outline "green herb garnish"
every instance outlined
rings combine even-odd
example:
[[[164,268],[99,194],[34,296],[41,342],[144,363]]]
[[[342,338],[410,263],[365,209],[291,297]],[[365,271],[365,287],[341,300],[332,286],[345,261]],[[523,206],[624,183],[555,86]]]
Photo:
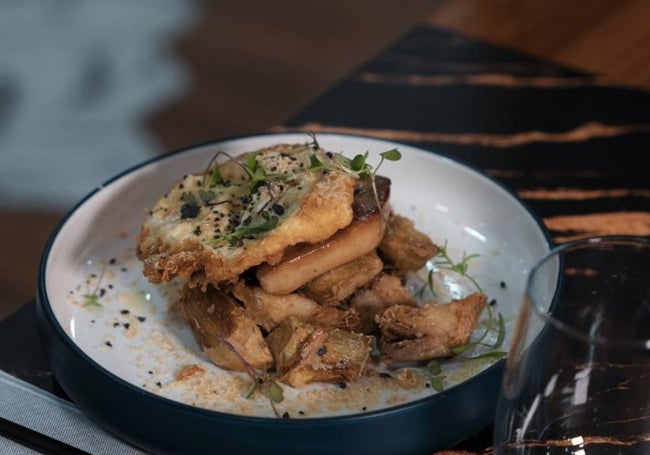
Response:
[[[181,196],[181,199],[187,204],[194,207],[199,207],[200,205],[199,201],[197,200],[196,195],[192,192],[183,192]]]
[[[487,306],[488,318],[485,329],[481,336],[476,340],[464,345],[458,346],[452,349],[452,352],[457,355],[462,353],[471,348],[477,346],[484,346],[494,351],[488,352],[467,358],[467,359],[496,358],[500,358],[506,355],[507,353],[503,351],[497,351],[503,343],[505,336],[505,322],[503,317],[500,312],[497,315],[497,328],[494,327],[494,316],[492,310],[489,305]],[[497,340],[492,344],[488,344],[483,342],[489,333],[494,330],[497,330]]]
[[[251,378],[252,382],[245,394],[245,398],[249,399],[253,397],[255,393],[259,390],[268,398],[274,413],[279,418],[281,417],[274,404],[281,403],[284,399],[282,387],[275,381],[275,379],[266,372],[259,372],[254,368],[249,363],[230,342],[217,333],[211,332],[213,337],[222,344],[236,356],[240,360],[245,371]]]
[[[208,190],[206,190],[202,188],[200,188],[198,192],[200,198],[204,205],[208,205],[217,195],[214,191]]]
[[[444,381],[446,376],[442,374],[442,369],[438,361],[432,360],[427,363],[427,370],[429,374],[431,381],[431,385],[435,390],[439,392],[444,389]]]
[[[246,237],[251,236],[255,236],[269,231],[275,228],[279,223],[279,217],[266,214],[266,212],[262,212],[263,215],[267,215],[268,218],[257,224],[251,224],[237,227],[236,229],[229,233],[211,240],[210,243],[213,247],[224,241],[229,241],[235,239],[241,240]],[[237,246],[240,243],[236,243]]]
[[[396,148],[380,153],[380,155],[381,159],[374,171],[375,175],[376,173],[384,161],[386,160],[395,162],[400,160],[402,156],[398,149]]]
[[[467,359],[500,358],[508,353],[498,350],[503,343],[505,336],[505,322],[501,313],[497,313],[496,323],[495,327],[495,318],[492,310],[489,304],[487,305],[488,319],[485,329],[478,339],[469,343],[453,348],[451,353],[458,355],[475,346],[484,346],[493,350],[485,353],[470,357],[466,357]],[[434,261],[432,269],[428,271],[427,278],[427,282],[417,291],[416,296],[421,297],[427,288],[435,294],[433,275],[440,269],[450,270],[468,279],[474,285],[478,292],[484,293],[477,281],[468,273],[469,267],[469,261],[481,255],[475,254],[467,255],[464,251],[460,262],[454,262],[449,255],[447,247],[448,243],[446,239],[444,245],[440,247],[439,255],[440,259]],[[483,343],[489,333],[497,330],[497,340],[492,344]]]
[[[378,169],[385,160],[392,161],[397,161],[401,159],[401,154],[397,148],[380,153],[381,159],[377,167],[373,168],[367,161],[370,152],[356,155],[351,159],[340,153],[334,154],[334,161],[341,166],[337,168],[322,162],[315,154],[310,154],[310,166],[307,170],[333,170],[337,169],[350,174],[360,177],[369,176],[373,178],[373,182]]]
[[[83,308],[97,308],[102,306],[99,300],[100,298],[100,288],[101,282],[103,278],[105,269],[105,265],[104,265],[97,280],[95,287],[92,292],[89,292],[83,295],[84,301]]]
[[[320,149],[320,146],[317,140],[315,132],[308,132],[307,135],[312,139],[310,143],[308,143],[311,147],[312,149],[316,150]]]
[[[84,304],[83,306],[87,308],[92,307],[101,307],[102,305],[99,301],[99,295],[95,293],[90,293],[92,294],[84,294],[83,296],[84,300]]]
[[[381,159],[378,165],[374,168],[366,162],[369,156],[369,152],[356,155],[351,159],[340,153],[334,154],[334,160],[341,166],[337,169],[356,176],[359,178],[370,177],[374,196],[377,207],[381,209],[375,181],[378,169],[385,160],[392,161],[397,161],[401,159],[401,154],[397,148],[395,148],[381,153],[380,154]],[[310,154],[310,166],[307,170],[335,170],[333,167],[322,162],[315,154]],[[387,211],[384,215],[386,221],[388,217]]]
[[[467,273],[469,268],[469,261],[481,255],[475,254],[467,255],[464,251],[461,261],[456,263],[449,257],[447,250],[447,239],[444,244],[440,249],[439,256],[442,258],[434,262],[435,267],[446,269],[453,271],[469,279],[480,293],[484,293],[482,289],[475,279]]]

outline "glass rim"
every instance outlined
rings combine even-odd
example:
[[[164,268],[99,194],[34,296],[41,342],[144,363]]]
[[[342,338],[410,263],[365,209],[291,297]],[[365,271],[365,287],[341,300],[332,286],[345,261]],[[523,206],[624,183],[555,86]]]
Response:
[[[526,299],[533,310],[542,320],[559,330],[588,344],[615,347],[633,348],[643,350],[650,350],[650,338],[631,340],[614,340],[590,336],[578,330],[556,318],[552,312],[543,310],[535,300],[531,298],[529,290],[536,271],[540,269],[548,260],[559,253],[567,251],[580,249],[586,246],[598,244],[607,245],[637,245],[650,248],[650,237],[627,235],[606,235],[602,236],[592,236],[580,238],[555,245],[545,255],[538,259],[530,270],[526,283],[525,292]]]

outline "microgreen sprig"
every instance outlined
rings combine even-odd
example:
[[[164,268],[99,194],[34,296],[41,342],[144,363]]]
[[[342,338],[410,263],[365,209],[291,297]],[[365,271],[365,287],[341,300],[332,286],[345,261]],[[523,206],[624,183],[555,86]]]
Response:
[[[456,347],[451,350],[453,354],[458,355],[475,346],[483,346],[492,350],[466,359],[496,358],[500,358],[506,355],[506,352],[498,350],[502,345],[505,337],[505,322],[501,313],[497,313],[496,319],[490,305],[487,306],[488,319],[485,326],[485,329],[479,338],[474,341]],[[478,292],[484,293],[481,287],[476,280],[468,273],[470,260],[481,256],[477,254],[473,254],[467,255],[464,251],[460,262],[454,262],[449,255],[448,250],[448,242],[446,238],[443,246],[439,247],[438,259],[434,261],[433,268],[427,273],[427,281],[415,295],[422,296],[424,290],[428,287],[431,292],[435,293],[433,278],[434,273],[440,269],[445,269],[450,270],[466,278],[474,285]],[[493,344],[483,343],[489,333],[497,330],[497,338]]]
[[[308,143],[308,145],[310,145],[313,150],[316,150],[320,149],[320,145],[316,137],[316,133],[314,132],[308,132],[307,135],[311,138],[311,142]]]
[[[362,154],[357,154],[351,159],[340,153],[334,155],[334,161],[340,165],[338,169],[342,171],[360,178],[370,176],[374,196],[377,207],[381,209],[378,193],[376,187],[376,178],[377,172],[384,161],[399,161],[401,158],[401,154],[397,148],[395,148],[380,153],[380,163],[374,168],[367,162],[369,155],[368,151]],[[310,154],[310,165],[308,170],[332,170],[335,168],[323,162],[314,154]],[[388,213],[384,213],[385,222],[388,217]]]
[[[224,182],[224,180],[220,172],[220,169],[218,163],[215,163],[217,159],[220,155],[225,155],[232,159],[228,154],[222,151],[218,151],[211,159],[205,169],[203,177],[202,186],[206,186],[206,179],[207,181],[207,186],[211,187]]]
[[[100,288],[103,277],[105,270],[105,264],[102,268],[93,291],[82,295],[84,301],[83,308],[97,308],[102,306],[99,300],[100,298]]]
[[[99,295],[95,293],[91,293],[87,294],[83,294],[84,302],[83,306],[86,308],[97,307],[101,307],[102,305],[99,301]]]
[[[245,372],[250,376],[252,382],[245,394],[246,399],[252,398],[258,389],[268,398],[275,416],[279,418],[281,417],[275,405],[283,401],[284,399],[282,387],[275,381],[275,379],[266,372],[260,372],[255,369],[228,340],[213,331],[212,334],[217,341],[222,344],[238,358],[241,362]]]
[[[260,234],[267,232],[275,228],[279,223],[279,217],[262,212],[262,215],[267,215],[267,218],[263,221],[259,223],[239,226],[231,232],[222,236],[213,239],[209,242],[212,246],[216,246],[222,242],[229,241],[234,246],[240,246],[243,238]]]
[[[474,285],[478,292],[484,293],[482,289],[476,280],[472,276],[468,274],[470,260],[481,256],[477,254],[468,255],[464,252],[460,262],[454,262],[449,255],[447,246],[448,242],[446,238],[443,246],[439,246],[439,251],[433,264],[433,267],[428,271],[426,283],[417,291],[416,295],[420,297],[424,294],[424,291],[428,288],[431,292],[435,294],[435,287],[433,279],[434,274],[440,269],[444,269],[452,271],[468,279]]]
[[[476,280],[472,276],[467,273],[469,268],[469,261],[480,256],[479,254],[473,254],[467,255],[464,251],[461,261],[455,263],[448,254],[447,244],[448,244],[446,239],[444,245],[440,247],[439,256],[441,258],[434,262],[434,267],[447,269],[457,273],[469,279],[480,293],[484,292]]]
[[[267,173],[265,168],[260,164],[257,158],[257,152],[247,158],[244,164],[244,168],[248,174],[251,182],[256,183],[265,182],[270,179],[280,179],[289,177],[292,174],[282,173]]]
[[[427,370],[429,374],[431,381],[431,385],[435,390],[439,392],[444,389],[444,381],[446,378],[442,371],[442,368],[437,360],[432,360],[427,363]]]
[[[475,346],[484,346],[493,350],[488,352],[474,356],[468,357],[468,359],[496,358],[500,358],[506,355],[506,352],[498,350],[503,343],[505,336],[505,322],[501,313],[497,313],[497,325],[495,328],[494,325],[495,317],[491,308],[488,304],[487,308],[488,316],[488,320],[486,324],[485,329],[478,339],[469,343],[453,348],[452,351],[456,356]],[[485,339],[492,330],[497,330],[497,339],[493,344],[484,343]]]

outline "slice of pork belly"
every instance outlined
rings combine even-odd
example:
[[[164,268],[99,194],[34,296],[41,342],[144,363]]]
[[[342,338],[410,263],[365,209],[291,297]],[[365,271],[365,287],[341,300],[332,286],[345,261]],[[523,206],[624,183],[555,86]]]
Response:
[[[353,219],[351,223],[326,240],[315,243],[303,243],[287,248],[281,261],[273,265],[266,263],[257,268],[256,274],[262,288],[271,294],[287,294],[293,292],[308,282],[322,274],[375,250],[384,237],[385,225],[384,210],[387,210],[390,187],[390,180],[378,175],[375,179],[376,195],[369,177],[359,179],[356,184],[352,206],[353,212]],[[324,220],[315,219],[311,221],[317,224]],[[376,205],[378,200],[382,209]]]

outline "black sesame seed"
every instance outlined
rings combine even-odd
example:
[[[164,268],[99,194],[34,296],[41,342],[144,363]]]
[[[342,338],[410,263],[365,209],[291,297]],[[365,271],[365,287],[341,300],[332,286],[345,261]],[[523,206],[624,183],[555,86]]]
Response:
[[[124,315],[125,315],[130,313],[131,312],[127,309],[124,309],[119,312]]]
[[[114,322],[113,325],[114,328],[119,326],[121,324],[118,322]]]
[[[282,418],[285,419],[290,419],[290,416],[288,412],[284,412],[282,415]]]
[[[497,301],[496,299],[492,299],[489,303],[490,306],[492,306],[496,305]]]
[[[505,282],[503,281],[500,282],[500,287],[504,289],[508,287],[507,286]]]
[[[347,387],[347,383],[343,382],[339,382],[338,385],[341,389],[346,389]]]
[[[110,341],[106,341],[105,344],[106,346],[111,347],[113,346],[111,342]]]
[[[109,264],[111,265],[114,265],[116,262],[116,258],[112,258],[109,260]]]
[[[160,381],[157,381],[156,384],[158,387],[162,387],[162,385]]]
[[[137,317],[138,321],[143,322],[146,320],[146,317],[142,316],[139,316]]]
[[[181,206],[181,219],[194,218],[198,216],[200,209],[200,207],[186,203]]]
[[[130,323],[126,322],[128,323],[124,323],[123,326],[124,328],[128,330],[130,327]]]
[[[320,346],[317,352],[317,355],[322,356],[326,354],[327,352],[327,347],[325,345],[321,345],[323,346]]]
[[[277,203],[275,203],[272,205],[272,209],[276,215],[280,216],[284,214],[285,210],[283,206]]]
[[[379,377],[386,379],[392,378],[392,376],[388,373],[384,372],[380,372],[382,373],[379,373]]]

